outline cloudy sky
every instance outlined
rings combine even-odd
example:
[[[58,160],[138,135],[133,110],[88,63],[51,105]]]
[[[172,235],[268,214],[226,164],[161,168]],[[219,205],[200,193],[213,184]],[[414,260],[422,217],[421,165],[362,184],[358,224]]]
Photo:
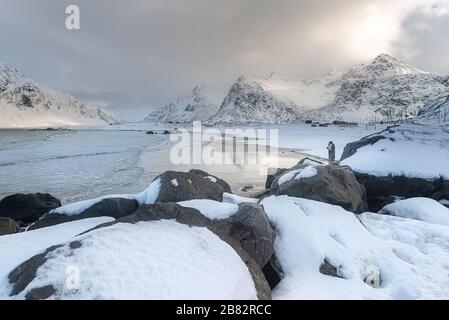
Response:
[[[254,77],[267,77],[273,70],[290,77],[311,78],[357,63],[368,61],[380,53],[390,53],[423,70],[449,74],[449,0],[130,0],[0,0],[0,62],[12,64],[30,77],[48,86],[67,91],[78,97],[101,104],[123,119],[139,119],[151,108],[165,103],[178,96],[187,94],[196,84],[207,84],[213,87],[227,87],[242,74]],[[66,6],[77,4],[81,12],[81,30],[70,31],[65,28]]]

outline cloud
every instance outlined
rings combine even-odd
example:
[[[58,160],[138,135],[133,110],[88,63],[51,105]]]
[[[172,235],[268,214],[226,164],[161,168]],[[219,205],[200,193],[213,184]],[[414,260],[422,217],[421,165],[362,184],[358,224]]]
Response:
[[[0,61],[13,64],[31,77],[50,86],[59,88],[89,99],[105,101],[109,107],[131,119],[133,111],[158,106],[190,91],[195,85],[205,83],[219,87],[226,87],[242,74],[264,78],[274,71],[295,77],[312,78],[327,72],[370,59],[382,52],[393,53],[402,58],[410,58],[421,67],[438,68],[437,63],[427,63],[425,58],[434,56],[436,51],[442,51],[445,45],[427,38],[447,26],[446,1],[432,0],[302,0],[135,0],[126,2],[121,0],[20,0],[3,0],[0,15],[1,41]],[[79,5],[81,12],[81,31],[69,31],[65,29],[65,7],[70,4]],[[440,55],[442,70],[449,72],[448,58]]]

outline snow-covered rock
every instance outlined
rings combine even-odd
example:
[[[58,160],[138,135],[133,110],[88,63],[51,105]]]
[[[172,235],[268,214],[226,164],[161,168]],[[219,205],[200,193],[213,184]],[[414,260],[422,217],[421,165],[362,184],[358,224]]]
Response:
[[[134,223],[119,223],[93,230],[61,245],[50,248],[44,253],[33,258],[39,262],[34,264],[32,259],[26,262],[27,268],[17,268],[9,276],[10,284],[4,290],[15,299],[241,299],[257,299],[257,293],[250,272],[237,253],[225,242],[206,228],[187,226],[174,221],[163,220]]]
[[[449,295],[449,278],[447,277],[449,261],[449,227],[441,225],[436,225],[410,219],[367,213],[357,216],[339,207],[304,199],[282,196],[265,198],[262,203],[277,233],[275,244],[275,253],[284,272],[284,277],[273,292],[273,299],[447,299]],[[336,271],[334,276],[325,275],[319,271],[326,262]]]
[[[360,185],[351,169],[346,167],[329,166],[321,165],[308,165],[303,163],[293,167],[277,177],[275,179],[271,185],[270,194],[275,195],[285,195],[310,199],[340,206],[352,212],[361,213],[366,210],[366,196],[364,187]]]
[[[190,95],[178,99],[166,105],[152,111],[142,122],[168,123],[190,123],[194,121],[205,121],[215,115],[225,95],[226,94],[208,88],[204,86],[197,86],[192,91]]]
[[[313,119],[321,121],[331,121],[338,120],[352,122],[366,122],[398,119],[416,116],[427,101],[449,93],[449,77],[425,72],[412,67],[397,59],[385,54],[381,54],[370,63],[356,66],[342,72],[335,72],[317,80],[298,80],[285,78],[276,74],[271,76],[267,79],[254,79],[241,76],[229,91],[216,115],[209,121],[214,124],[237,123],[272,123],[293,122],[299,119]]]
[[[67,241],[75,236],[100,224],[113,221],[114,219],[110,217],[100,217],[71,222],[37,230],[1,236],[0,241],[1,264],[0,265],[0,292],[7,286],[4,280],[13,269],[26,260],[52,246]],[[0,294],[0,300],[5,297],[1,293]]]
[[[96,106],[81,102],[69,94],[59,91],[47,88],[30,79],[11,66],[4,64],[0,64],[0,128],[10,128],[33,127],[89,124],[95,124],[116,123],[117,121],[103,110]]]
[[[447,165],[449,157],[449,124],[426,124],[405,123],[398,126],[386,130],[380,133],[386,139],[380,139],[372,143],[360,144],[358,149],[347,157],[343,157],[341,163],[352,167],[355,171],[369,174],[377,176],[384,176],[393,175],[398,176],[402,175],[410,177],[433,178],[443,177],[449,180],[449,166]]]
[[[380,214],[386,214],[395,216],[423,221],[430,223],[445,225],[449,227],[449,209],[437,201],[427,198],[411,198],[409,199],[401,200],[388,205],[379,211]]]

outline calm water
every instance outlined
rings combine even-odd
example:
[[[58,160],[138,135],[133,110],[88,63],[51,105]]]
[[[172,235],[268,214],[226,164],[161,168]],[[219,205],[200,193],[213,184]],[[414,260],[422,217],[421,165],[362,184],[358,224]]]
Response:
[[[108,128],[107,130],[45,131],[10,130],[0,130],[0,198],[15,193],[49,192],[65,203],[108,194],[140,192],[147,187],[154,177],[167,170],[186,171],[192,168],[199,168],[224,179],[230,183],[235,193],[249,194],[263,189],[266,176],[260,173],[259,167],[254,165],[193,165],[187,164],[173,165],[170,158],[171,143],[166,135],[147,135],[143,130],[116,130]],[[296,153],[280,152],[279,167],[291,166],[304,156]],[[240,190],[247,186],[253,187],[247,193]]]

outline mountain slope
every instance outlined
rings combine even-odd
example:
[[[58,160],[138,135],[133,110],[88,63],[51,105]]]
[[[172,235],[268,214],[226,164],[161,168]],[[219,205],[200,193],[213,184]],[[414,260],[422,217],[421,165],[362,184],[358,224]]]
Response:
[[[197,86],[192,91],[190,95],[178,99],[166,105],[156,109],[149,114],[142,122],[177,123],[188,123],[194,121],[205,121],[211,118],[218,110],[220,104],[225,94],[210,89],[203,86]]]
[[[230,89],[219,110],[210,122],[215,124],[226,123],[240,123],[263,122],[273,123],[290,122],[301,119],[312,119],[322,121],[331,121],[335,120],[363,122],[392,120],[402,117],[411,117],[416,116],[427,101],[436,97],[449,94],[449,77],[425,72],[412,67],[389,55],[381,54],[369,64],[362,64],[348,69],[342,72],[332,73],[322,78],[314,80],[303,80],[287,79],[274,73],[267,79],[252,79],[241,77]]]
[[[26,77],[16,69],[6,64],[0,64],[0,128],[38,127],[43,126],[73,125],[90,124],[113,123],[117,122],[113,117],[102,110],[98,107],[83,103],[70,95],[56,90],[46,88]]]

